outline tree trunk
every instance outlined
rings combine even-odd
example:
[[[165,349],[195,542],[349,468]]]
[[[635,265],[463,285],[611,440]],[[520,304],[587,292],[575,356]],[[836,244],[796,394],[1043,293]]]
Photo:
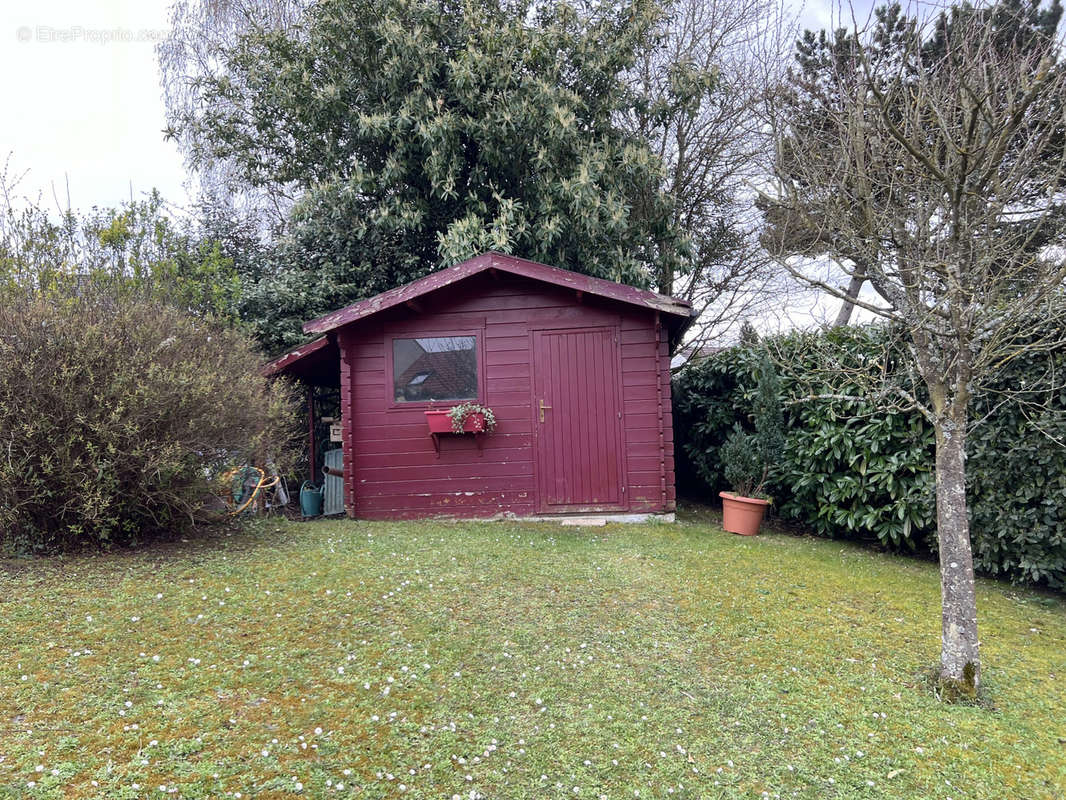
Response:
[[[855,305],[852,301],[857,298],[862,287],[867,277],[860,271],[857,270],[852,276],[845,294],[850,299],[845,299],[834,324],[836,326],[844,326],[849,324]]]
[[[936,485],[937,525],[942,592],[942,646],[940,672],[940,687],[945,699],[973,698],[976,693],[980,677],[978,629],[972,553],[970,540],[965,487],[965,420],[959,421],[945,414],[936,421]]]
[[[673,269],[667,265],[660,268],[656,283],[656,291],[661,294],[668,296],[672,296],[674,285],[674,278]]]

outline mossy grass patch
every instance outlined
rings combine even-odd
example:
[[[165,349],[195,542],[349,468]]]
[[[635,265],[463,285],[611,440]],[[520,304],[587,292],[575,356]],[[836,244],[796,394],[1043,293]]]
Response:
[[[206,797],[511,798],[1057,798],[1066,782],[1061,722],[1066,704],[1066,605],[1057,597],[982,579],[978,587],[982,648],[982,704],[944,704],[916,674],[939,655],[939,581],[936,566],[837,542],[775,533],[743,538],[724,533],[706,516],[683,516],[677,525],[617,525],[585,529],[535,523],[263,522],[159,549],[19,562],[0,572],[0,797],[85,798]]]

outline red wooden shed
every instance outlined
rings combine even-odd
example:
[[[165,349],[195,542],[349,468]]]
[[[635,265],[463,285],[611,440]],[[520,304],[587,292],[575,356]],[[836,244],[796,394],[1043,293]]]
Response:
[[[266,372],[290,374],[308,383],[339,386],[343,422],[344,504],[348,515],[356,518],[483,517],[511,514],[521,517],[574,514],[621,515],[671,514],[675,505],[669,354],[693,316],[686,301],[506,255],[491,252],[306,323],[303,330],[320,338],[268,364]],[[492,434],[430,434],[426,411],[448,409],[462,402],[476,402],[493,409],[498,425]]]

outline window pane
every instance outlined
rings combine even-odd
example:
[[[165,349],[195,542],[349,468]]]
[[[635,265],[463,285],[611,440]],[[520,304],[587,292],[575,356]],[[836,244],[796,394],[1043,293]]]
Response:
[[[476,338],[472,336],[454,336],[405,339],[393,339],[393,364],[394,398],[396,402],[413,402],[473,400],[477,398],[477,371]]]

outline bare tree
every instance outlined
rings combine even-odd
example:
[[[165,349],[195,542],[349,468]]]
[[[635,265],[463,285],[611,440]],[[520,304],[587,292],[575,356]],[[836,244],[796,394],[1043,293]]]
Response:
[[[839,28],[831,33],[805,31],[795,44],[795,64],[789,68],[781,103],[777,106],[778,126],[787,113],[790,129],[805,131],[803,137],[793,135],[782,140],[774,152],[773,172],[791,184],[793,191],[793,204],[758,202],[764,213],[767,229],[763,235],[771,241],[770,250],[830,260],[847,276],[848,282],[834,325],[845,325],[850,322],[855,306],[854,301],[867,281],[860,256],[836,234],[836,226],[826,224],[826,213],[839,213],[839,204],[822,208],[820,186],[808,184],[804,175],[813,173],[811,158],[828,159],[819,169],[832,171],[836,154],[803,147],[801,141],[828,135],[833,122],[824,114],[827,108],[842,109],[850,100],[859,73],[840,68],[842,63],[854,58],[857,50],[865,46],[874,51],[875,57],[883,56],[887,49],[903,50],[906,38],[900,36],[912,22],[904,18],[898,5],[877,8],[875,29],[863,44],[847,29]],[[853,207],[849,212],[861,221],[862,209]],[[800,214],[792,211],[801,197],[804,203]]]
[[[932,422],[936,444],[936,500],[942,592],[941,686],[948,694],[972,696],[980,682],[977,614],[966,496],[965,450],[973,392],[1003,364],[1031,349],[1066,345],[1064,222],[1066,215],[1066,82],[1061,41],[1051,36],[1023,41],[1016,35],[1004,35],[993,14],[964,6],[927,23],[916,23],[900,32],[902,48],[851,47],[827,70],[818,126],[800,127],[788,113],[773,115],[779,166],[776,184],[763,203],[851,255],[884,302],[868,302],[806,272],[785,236],[767,237],[783,265],[793,274],[900,326],[929,398],[904,397]],[[1025,324],[1035,317],[1045,320],[1041,334]],[[854,28],[854,42],[865,46],[869,34]]]
[[[664,166],[664,188],[672,200],[675,220],[688,235],[692,250],[682,271],[663,270],[656,278],[657,291],[687,298],[702,315],[689,345],[696,347],[737,327],[742,319],[759,314],[772,296],[779,300],[780,271],[773,267],[759,241],[760,220],[752,206],[752,184],[759,168],[757,156],[766,144],[758,110],[764,91],[784,74],[790,26],[782,23],[784,13],[778,0],[675,0],[664,5],[659,34],[631,72],[631,82],[642,101],[634,104],[623,125],[649,144]]]
[[[867,49],[878,62],[903,57],[918,24],[897,2],[891,2],[873,9],[864,40],[860,43],[852,30],[842,27],[830,32],[805,32],[796,42],[794,63],[788,74],[789,100],[787,104],[790,115],[805,128],[818,128],[822,123],[823,108],[848,102],[848,95],[832,76],[857,48]],[[816,227],[808,224],[806,220],[819,217],[818,193],[807,195],[805,214],[797,218],[785,208],[772,205],[764,209],[778,248],[790,245],[795,253],[820,257],[845,275],[847,283],[834,325],[848,325],[856,307],[854,301],[867,283],[861,259],[821,219]],[[983,4],[973,11],[995,27],[997,40],[1012,40],[1021,51],[1042,47],[1047,38],[1054,35],[1062,14],[1061,0],[1052,0],[1044,6],[1023,0],[1004,0],[995,4]],[[944,55],[942,37],[934,36],[923,42],[924,67],[938,63]],[[787,145],[779,152],[777,172],[787,172],[789,158],[795,155]],[[964,7],[961,3],[949,13],[956,14]],[[805,188],[797,181],[797,192],[802,195]],[[861,214],[862,210],[856,206],[852,213]],[[945,24],[950,25],[951,16],[945,16]]]
[[[226,56],[241,36],[256,30],[290,30],[297,22],[312,0],[175,0],[170,10],[171,24],[170,34],[156,47],[168,124],[168,135],[177,140],[204,201],[209,206],[251,216],[266,227],[280,225],[293,199],[289,186],[270,186],[253,189],[235,178],[234,166],[224,160],[197,158],[203,146],[195,137],[196,127],[181,124],[202,111],[204,79],[225,73],[231,80],[235,77],[226,68]]]

